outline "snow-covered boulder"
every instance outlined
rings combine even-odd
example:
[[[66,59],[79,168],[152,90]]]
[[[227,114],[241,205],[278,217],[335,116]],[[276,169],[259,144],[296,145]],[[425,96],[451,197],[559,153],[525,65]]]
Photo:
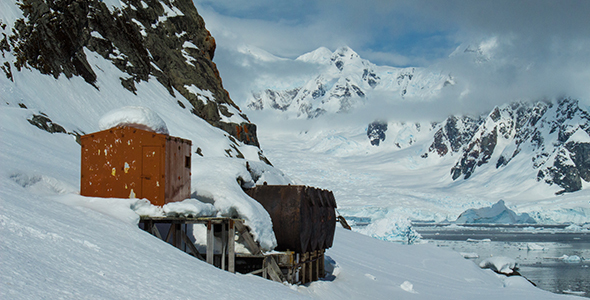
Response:
[[[537,222],[525,213],[519,215],[506,207],[503,200],[499,200],[498,202],[490,207],[486,207],[477,209],[468,209],[459,216],[455,222],[459,224],[471,223],[488,224],[532,224]]]
[[[100,130],[106,130],[114,127],[127,126],[168,135],[169,133],[167,126],[163,119],[156,113],[148,108],[139,106],[128,106],[115,109],[105,114],[99,121],[99,126]]]

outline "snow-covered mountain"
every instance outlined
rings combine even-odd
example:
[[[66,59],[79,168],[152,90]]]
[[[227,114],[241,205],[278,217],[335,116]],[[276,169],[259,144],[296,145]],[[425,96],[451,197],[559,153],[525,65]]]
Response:
[[[505,168],[509,165],[520,165],[525,172],[518,181],[535,180],[540,183],[561,188],[555,193],[573,192],[581,190],[584,184],[590,181],[590,165],[588,160],[590,145],[590,120],[587,108],[579,105],[577,100],[568,98],[550,101],[519,101],[498,106],[486,114],[479,116],[452,115],[442,121],[398,122],[393,118],[388,121],[377,121],[370,123],[366,129],[370,145],[378,146],[390,135],[396,135],[395,146],[402,149],[415,143],[425,145],[421,159],[428,160],[437,157],[450,157],[454,164],[449,169],[452,181],[469,180],[473,174],[482,173],[497,174],[504,171],[505,175],[518,169]],[[348,47],[342,47],[333,52],[324,47],[298,57],[297,61],[318,65],[317,73],[303,85],[281,90],[263,89],[253,93],[248,105],[249,109],[284,116],[288,119],[315,118],[338,113],[347,113],[352,119],[356,112],[384,101],[392,103],[429,102],[434,105],[444,91],[451,88],[464,78],[455,78],[442,72],[435,73],[425,68],[400,68],[377,66],[362,58]],[[490,52],[496,42],[492,39],[477,46],[461,46],[450,56],[476,64],[480,68],[493,68],[493,56]],[[285,86],[269,81],[267,86]],[[387,112],[380,112],[381,118],[387,118]],[[483,168],[490,165],[494,168]],[[276,78],[282,84],[281,78]]]
[[[286,89],[276,90],[267,88],[253,93],[247,104],[248,108],[255,110],[273,109],[281,111],[294,118],[315,118],[324,114],[348,112],[362,104],[370,105],[371,98],[386,94],[393,99],[408,97],[427,98],[437,94],[443,87],[454,84],[451,75],[440,73],[434,73],[422,68],[398,68],[383,66],[378,66],[362,58],[358,54],[348,47],[342,47],[333,52],[326,48],[322,47],[314,51],[300,56],[295,60],[318,66],[318,73],[302,85],[297,85]],[[269,82],[269,86],[275,85]]]
[[[435,125],[434,139],[422,157],[426,159],[429,155],[446,156],[457,156],[455,165],[450,170],[453,180],[468,179],[483,166],[490,164],[496,168],[490,172],[499,172],[510,164],[521,165],[525,170],[528,178],[536,176],[536,180],[551,185],[555,184],[563,189],[556,193],[579,191],[582,187],[582,182],[590,182],[590,114],[578,105],[578,101],[566,98],[555,102],[539,102],[535,103],[521,102],[504,105],[496,108],[490,113],[477,119],[469,117],[450,117],[442,123]]]

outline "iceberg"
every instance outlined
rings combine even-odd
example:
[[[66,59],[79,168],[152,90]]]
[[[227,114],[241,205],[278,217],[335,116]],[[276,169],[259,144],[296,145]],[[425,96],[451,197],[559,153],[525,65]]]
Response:
[[[537,222],[526,213],[521,214],[517,214],[513,211],[507,208],[503,200],[499,200],[498,202],[490,207],[486,207],[477,209],[469,209],[460,214],[455,223],[460,224],[467,224],[465,223],[474,224],[533,224]]]

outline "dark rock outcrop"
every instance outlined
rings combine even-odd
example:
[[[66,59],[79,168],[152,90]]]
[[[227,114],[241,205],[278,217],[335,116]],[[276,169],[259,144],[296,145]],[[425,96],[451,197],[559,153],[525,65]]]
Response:
[[[105,3],[99,0],[54,1],[50,0],[23,0],[19,5],[25,17],[16,22],[12,35],[0,37],[1,52],[13,50],[16,60],[13,64],[19,72],[22,68],[34,68],[57,79],[62,74],[68,78],[79,75],[96,88],[97,73],[88,62],[85,51],[95,52],[109,60],[127,76],[121,78],[121,85],[135,94],[137,82],[157,79],[174,97],[178,92],[192,103],[192,112],[209,123],[226,131],[232,136],[246,144],[259,146],[255,127],[240,110],[223,87],[216,65],[212,61],[216,47],[214,39],[206,28],[191,0],[123,0],[120,8],[107,7]],[[10,64],[1,68],[9,79],[13,71]],[[242,121],[237,123],[225,121],[233,116]]]
[[[387,126],[388,128],[387,122],[381,121],[374,121],[368,125],[367,131],[367,135],[371,143],[371,145],[378,146],[379,146],[380,142],[385,140],[386,136],[385,133],[387,130]]]
[[[427,158],[429,153],[435,153],[441,156],[458,154],[459,158],[450,171],[453,181],[461,178],[468,179],[476,173],[476,169],[490,163],[494,163],[496,169],[505,167],[525,149],[527,153],[532,154],[532,167],[538,170],[536,179],[551,185],[555,184],[563,188],[559,193],[579,191],[582,187],[582,180],[590,183],[590,114],[579,107],[578,101],[566,98],[555,102],[545,102],[527,103],[519,102],[497,107],[488,116],[477,119],[451,116],[438,127],[428,151],[421,156]]]

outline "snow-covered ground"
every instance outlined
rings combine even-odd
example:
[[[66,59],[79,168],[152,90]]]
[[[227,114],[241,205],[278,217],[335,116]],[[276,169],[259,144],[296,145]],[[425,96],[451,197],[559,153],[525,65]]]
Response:
[[[392,299],[559,299],[568,297],[546,292],[536,288],[521,277],[506,277],[481,269],[472,262],[464,259],[459,253],[427,244],[415,245],[401,245],[377,240],[363,235],[338,228],[333,248],[327,251],[328,278],[305,286],[290,286],[265,280],[256,276],[233,274],[219,270],[186,254],[140,230],[136,225],[138,216],[129,208],[132,200],[88,198],[66,192],[62,194],[43,190],[31,182],[27,187],[2,177],[0,193],[0,255],[0,299],[190,299],[194,298],[239,299]]]
[[[578,192],[554,196],[553,187],[537,183],[534,179],[515,186],[516,177],[527,170],[519,171],[520,165],[509,166],[514,169],[492,173],[494,184],[487,184],[493,180],[488,175],[453,181],[449,171],[455,163],[456,157],[431,158],[425,159],[420,156],[426,152],[428,145],[419,141],[430,139],[419,136],[425,132],[411,133],[399,132],[392,134],[378,147],[371,145],[366,134],[366,128],[354,122],[346,122],[348,115],[341,115],[325,120],[288,120],[251,111],[250,117],[259,124],[259,135],[261,144],[266,154],[274,165],[296,180],[335,191],[339,213],[346,216],[365,217],[374,220],[387,219],[403,219],[440,222],[455,221],[465,210],[489,207],[503,199],[507,208],[518,214],[526,213],[538,223],[543,224],[573,223],[578,225],[590,222],[590,190],[586,188]],[[399,149],[394,143],[403,140],[406,135],[418,141]],[[485,165],[481,168],[495,168]],[[278,122],[283,124],[269,126]]]
[[[330,299],[354,298],[453,299],[495,299],[499,297],[522,299],[555,299],[564,297],[537,289],[520,277],[499,277],[490,271],[481,269],[454,251],[439,249],[431,245],[400,245],[377,240],[354,232],[338,229],[333,248],[327,252],[330,275],[326,280],[299,287],[279,284],[253,276],[237,275],[218,270],[156,239],[137,227],[138,215],[133,211],[144,202],[137,199],[104,199],[79,196],[80,148],[72,135],[46,132],[30,124],[27,119],[41,112],[68,131],[97,132],[99,118],[112,109],[132,105],[150,107],[165,121],[170,134],[192,139],[206,156],[193,155],[193,189],[201,199],[214,199],[217,211],[239,207],[235,201],[245,201],[236,180],[239,175],[245,181],[252,181],[244,160],[215,156],[229,145],[223,133],[181,109],[173,98],[155,81],[138,84],[138,97],[121,88],[117,77],[99,76],[98,91],[77,77],[55,79],[27,69],[14,73],[14,82],[1,77],[2,103],[0,110],[0,266],[0,299],[30,299],[49,298],[72,299],[146,299],[228,298],[285,299],[307,298]],[[325,169],[333,160],[312,167],[304,158],[309,151],[298,152],[286,139],[284,147],[292,157],[291,164],[307,165],[309,172],[324,178],[346,178],[355,174],[337,164]],[[354,203],[354,199],[372,195],[371,186],[380,182],[366,172],[359,176],[367,185],[365,192],[332,185],[327,181],[307,180],[302,182],[333,190],[339,195],[341,207]],[[242,145],[241,150],[264,180],[273,183],[291,181],[279,171],[255,160],[257,149]],[[87,53],[93,63],[106,73],[118,74],[112,67],[91,53]],[[250,225],[262,235],[272,229],[262,220],[252,218]],[[274,156],[278,165],[289,165],[285,159]],[[251,207],[252,211],[241,211],[246,216],[257,208]],[[276,153],[276,147],[269,154]]]

